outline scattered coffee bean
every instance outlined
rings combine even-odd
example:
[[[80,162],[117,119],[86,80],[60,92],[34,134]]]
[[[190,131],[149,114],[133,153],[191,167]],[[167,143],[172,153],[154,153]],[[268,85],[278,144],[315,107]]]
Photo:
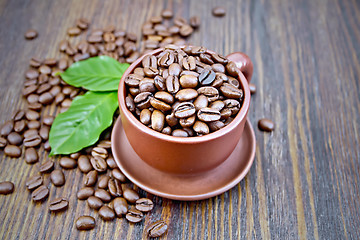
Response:
[[[104,148],[98,147],[94,147],[91,153],[93,157],[99,157],[103,159],[106,159],[108,155],[108,153],[106,149]]]
[[[1,136],[8,136],[12,131],[14,127],[14,121],[12,120],[5,122],[2,127],[0,131]]]
[[[68,204],[69,204],[67,199],[62,197],[58,198],[57,198],[50,202],[49,206],[49,210],[52,212],[57,212],[66,210],[68,208]]]
[[[7,139],[9,143],[9,144],[16,145],[20,145],[22,143],[23,139],[23,138],[19,133],[15,132],[11,132],[7,137]]]
[[[64,174],[61,169],[57,169],[53,171],[52,171],[50,175],[51,182],[56,186],[61,186],[65,184],[65,178]]]
[[[135,206],[137,210],[139,210],[143,212],[148,212],[152,210],[154,205],[152,201],[150,199],[146,198],[141,198],[137,200],[136,201],[136,206]]]
[[[27,148],[25,151],[25,159],[26,163],[31,164],[38,162],[38,154],[35,148]]]
[[[24,35],[27,40],[31,40],[37,37],[38,36],[38,32],[36,30],[30,29],[27,31],[26,31],[25,35]]]
[[[113,220],[115,217],[115,212],[110,207],[103,205],[105,206],[102,206],[99,210],[99,215],[103,220],[108,221]]]
[[[26,183],[25,184],[29,191],[33,190],[37,188],[43,184],[43,177],[39,175],[34,175],[36,176],[33,176],[27,179]]]
[[[33,200],[36,201],[41,201],[48,197],[49,192],[48,188],[46,186],[42,185],[40,186],[32,192],[32,196],[31,194]]]
[[[77,27],[72,27],[68,29],[67,32],[69,36],[76,36],[80,34],[81,33],[81,29]]]
[[[108,184],[110,177],[106,175],[102,176],[101,176],[98,182],[98,188],[105,189],[108,187]]]
[[[15,145],[8,145],[4,148],[4,152],[7,156],[14,157],[16,158],[21,156],[21,148]]]
[[[217,17],[220,17],[225,16],[226,12],[225,8],[223,7],[214,7],[212,10],[212,14]]]
[[[103,189],[98,189],[96,190],[95,191],[94,196],[99,198],[100,199],[104,202],[110,202],[111,200],[111,196],[109,192]]]
[[[126,215],[126,219],[130,222],[134,223],[138,223],[138,222],[142,221],[143,217],[144,216],[142,212],[138,210],[133,207],[129,209],[127,214]]]
[[[127,188],[123,191],[123,195],[126,200],[131,203],[134,203],[140,198],[138,193],[132,189],[128,188]]]
[[[14,190],[14,184],[12,182],[8,181],[2,181],[4,182],[0,182],[0,194],[5,195],[12,193]]]
[[[111,168],[112,169],[117,168],[117,165],[113,157],[108,157],[106,161],[106,162],[110,169]]]
[[[108,189],[110,193],[111,196],[114,197],[120,197],[122,195],[122,191],[121,182],[119,180],[115,179],[110,179],[108,182]]]
[[[54,162],[50,160],[48,160],[44,162],[40,165],[39,172],[44,173],[52,171],[54,167]]]
[[[2,148],[6,146],[7,142],[7,140],[5,138],[1,137],[0,138],[0,148]]]
[[[148,234],[148,236],[154,238],[162,236],[166,232],[168,228],[167,224],[163,221],[157,221],[148,225],[145,230]]]
[[[95,190],[93,188],[89,187],[86,187],[82,188],[78,191],[77,196],[77,197],[79,200],[83,200],[87,199],[94,194]]]
[[[90,160],[92,167],[97,171],[101,173],[106,171],[107,170],[107,166],[106,161],[102,158],[97,156],[95,157],[91,157]]]
[[[274,130],[275,126],[275,124],[269,119],[263,118],[265,119],[260,119],[258,122],[258,127],[260,130],[270,132]]]
[[[104,204],[102,200],[99,198],[95,196],[89,196],[87,199],[87,204],[88,204],[90,208],[97,210],[101,208]]]
[[[75,161],[74,159],[67,157],[61,157],[60,160],[60,166],[65,169],[72,169],[76,167],[77,165],[76,159]]]
[[[90,186],[94,186],[97,181],[97,178],[98,174],[96,170],[91,170],[93,171],[88,172],[85,178],[84,185],[88,187]]]
[[[125,198],[119,197],[118,197],[113,200],[113,207],[115,212],[118,217],[122,217],[124,215],[128,212],[128,204]]]
[[[84,216],[79,217],[76,221],[76,228],[79,230],[89,230],[94,228],[95,226],[95,219],[93,217],[84,215]]]
[[[93,168],[88,157],[85,155],[81,155],[80,157],[79,155],[78,162],[78,166],[80,170],[84,173],[87,173],[93,169]]]
[[[111,173],[111,174],[113,177],[121,182],[126,182],[126,178],[124,174],[117,168],[116,168],[112,170]]]
[[[256,85],[251,83],[249,85],[250,92],[251,94],[255,94],[256,92]]]

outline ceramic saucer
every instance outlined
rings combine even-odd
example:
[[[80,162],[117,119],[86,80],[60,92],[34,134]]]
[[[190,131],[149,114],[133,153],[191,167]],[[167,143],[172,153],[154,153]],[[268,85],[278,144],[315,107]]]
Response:
[[[220,194],[228,190],[233,187],[241,181],[249,171],[254,159],[255,154],[256,142],[254,132],[249,120],[246,122],[242,136],[232,154],[221,165],[210,171],[195,175],[176,175],[163,172],[152,167],[143,161],[135,152],[128,141],[122,126],[121,120],[119,117],[112,131],[112,150],[116,163],[127,178],[139,187],[146,191],[155,195],[170,199],[179,200],[187,200],[185,201],[206,199]]]

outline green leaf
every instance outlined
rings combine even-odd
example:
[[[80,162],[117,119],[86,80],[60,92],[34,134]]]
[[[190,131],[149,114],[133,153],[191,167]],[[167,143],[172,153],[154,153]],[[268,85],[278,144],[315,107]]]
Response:
[[[112,124],[113,115],[118,106],[117,93],[116,91],[112,92],[94,92],[88,91],[86,94],[76,97],[67,111],[60,114],[56,117],[51,128],[49,136],[49,141],[51,148],[50,156],[57,154],[69,154],[74,153],[84,148],[93,144],[98,140],[101,133],[104,130]]]
[[[82,87],[89,90],[96,91],[108,91],[117,90],[119,83],[120,79],[125,71],[130,65],[126,63],[120,63],[114,59],[110,57],[106,56],[99,56],[97,57],[93,57],[86,60],[77,62],[73,64],[64,72],[60,74],[61,78],[66,82],[71,85],[77,87]]]

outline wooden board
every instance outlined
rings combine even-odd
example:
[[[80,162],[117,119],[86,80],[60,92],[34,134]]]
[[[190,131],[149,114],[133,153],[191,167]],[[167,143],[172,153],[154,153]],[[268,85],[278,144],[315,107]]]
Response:
[[[360,2],[355,0],[309,1],[270,1],[256,0],[222,1],[218,0],[178,1],[153,0],[149,1],[118,1],[114,0],[100,1],[73,0],[55,1],[1,0],[0,5],[0,124],[9,119],[13,111],[26,105],[20,96],[25,72],[31,57],[59,57],[58,44],[66,35],[66,31],[80,17],[91,19],[93,28],[112,24],[140,35],[141,24],[151,16],[159,15],[162,9],[170,8],[179,16],[187,18],[197,14],[201,19],[201,26],[188,41],[195,45],[201,45],[225,55],[235,51],[245,51],[254,62],[254,73],[252,82],[257,85],[257,92],[252,98],[249,118],[255,129],[257,145],[255,162],[246,178],[228,192],[208,200],[189,202],[172,201],[141,192],[141,194],[153,199],[156,206],[141,224],[129,224],[124,218],[106,223],[97,217],[96,229],[86,232],[77,231],[73,221],[82,214],[98,215],[75,197],[82,184],[83,176],[79,170],[65,171],[67,183],[61,188],[51,187],[49,200],[61,195],[69,198],[70,206],[66,212],[55,215],[48,212],[48,202],[34,205],[25,187],[25,178],[37,172],[38,165],[32,166],[25,164],[24,160],[8,158],[0,151],[0,181],[8,180],[14,182],[16,188],[13,194],[0,197],[0,239],[145,239],[144,227],[151,221],[162,219],[168,223],[169,231],[162,239],[360,239],[360,207],[360,147],[360,97]],[[256,129],[257,120],[264,117],[275,120],[276,130],[271,133],[263,133]],[[228,14],[222,18],[216,18],[211,15],[211,8],[223,4]],[[35,28],[39,33],[39,38],[27,42],[22,35],[30,28]]]

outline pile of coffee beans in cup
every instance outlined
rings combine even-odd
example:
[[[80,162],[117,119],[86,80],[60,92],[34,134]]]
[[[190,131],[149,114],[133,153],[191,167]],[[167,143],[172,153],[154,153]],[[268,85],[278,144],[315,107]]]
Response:
[[[220,55],[212,52],[203,47],[191,46],[180,47],[175,45],[167,45],[162,52],[156,55],[146,55],[139,66],[125,79],[127,94],[125,100],[127,108],[138,118],[140,122],[158,132],[178,137],[189,137],[205,135],[218,130],[229,124],[238,113],[242,105],[244,94],[238,78],[238,70],[235,63]]]

